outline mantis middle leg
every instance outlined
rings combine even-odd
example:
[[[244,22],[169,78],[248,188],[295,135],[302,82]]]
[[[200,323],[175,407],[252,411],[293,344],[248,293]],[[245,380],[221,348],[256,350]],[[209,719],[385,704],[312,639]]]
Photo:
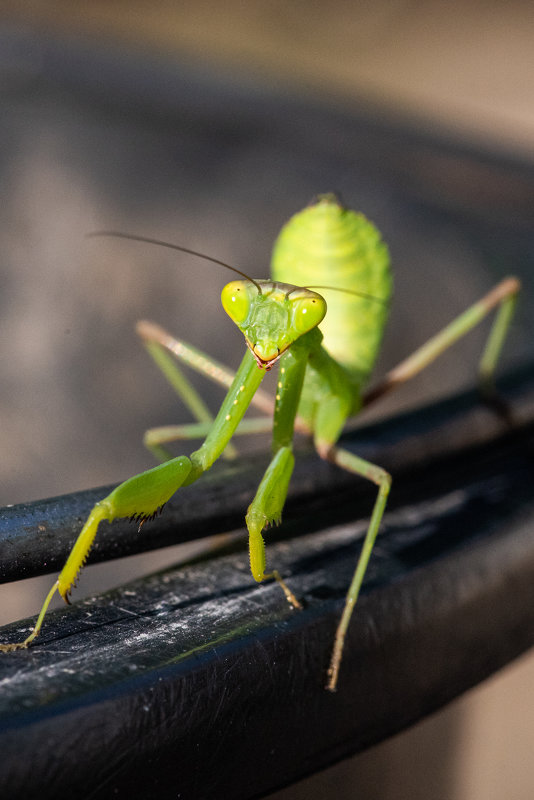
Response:
[[[189,410],[197,422],[183,425],[169,425],[147,430],[144,436],[144,444],[157,460],[162,461],[170,460],[172,456],[165,446],[175,441],[202,438],[208,435],[214,418],[202,399],[178,366],[177,360],[224,388],[229,389],[235,377],[235,373],[203,352],[170,334],[158,324],[144,320],[137,323],[136,330],[150,356]],[[259,389],[251,400],[251,404],[269,416],[243,420],[236,433],[253,433],[269,431],[272,425],[273,401],[267,393]],[[222,455],[233,459],[238,453],[230,443]]]

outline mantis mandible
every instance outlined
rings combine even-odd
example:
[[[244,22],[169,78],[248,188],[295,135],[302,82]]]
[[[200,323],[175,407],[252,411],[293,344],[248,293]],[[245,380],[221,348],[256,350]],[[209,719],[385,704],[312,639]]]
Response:
[[[387,471],[339,447],[337,443],[347,419],[418,373],[494,309],[498,310],[479,364],[480,389],[489,399],[494,393],[494,371],[512,316],[520,284],[514,276],[505,279],[390,372],[378,386],[364,391],[378,352],[387,317],[392,284],[388,251],[377,230],[364,216],[343,207],[334,195],[323,195],[285,224],[273,248],[271,279],[252,279],[232,266],[179,246],[158,242],[229,267],[243,277],[222,288],[222,306],[246,338],[247,350],[235,375],[190,346],[175,339],[153,323],[141,322],[137,328],[149,352],[198,420],[193,425],[149,430],[144,441],[163,463],[124,482],[93,507],[57,579],[47,595],[33,630],[23,642],[0,645],[3,652],[27,647],[39,633],[51,599],[57,590],[66,602],[89,553],[101,521],[129,517],[142,524],[156,515],[180,487],[189,485],[201,477],[223,453],[228,454],[233,433],[272,428],[272,458],[246,515],[251,571],[255,581],[277,580],[294,609],[301,604],[276,570],[267,571],[263,529],[280,521],[294,463],[292,444],[295,429],[311,434],[319,456],[377,485],[377,496],[334,640],[326,688],[336,690],[346,634],[379,529],[392,481]],[[214,421],[177,366],[176,357],[229,389]],[[169,440],[205,436],[203,444],[188,456],[171,457],[164,446]],[[279,374],[274,402],[259,388],[263,377],[279,361]],[[250,404],[268,412],[271,416],[241,421]]]

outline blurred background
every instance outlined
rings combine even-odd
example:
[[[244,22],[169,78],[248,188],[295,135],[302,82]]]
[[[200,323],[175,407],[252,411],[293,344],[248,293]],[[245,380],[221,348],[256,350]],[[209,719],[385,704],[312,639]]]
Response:
[[[503,360],[511,367],[532,355],[534,227],[534,5],[528,2],[346,2],[163,2],[4,2],[0,8],[0,173],[2,200],[0,211],[0,503],[16,503],[118,481],[152,464],[140,441],[146,427],[189,420],[135,338],[133,327],[138,318],[150,318],[235,368],[243,350],[242,338],[220,309],[219,293],[229,276],[204,263],[129,242],[85,239],[87,231],[109,228],[166,239],[215,256],[262,278],[267,275],[271,244],[282,224],[319,192],[334,190],[375,222],[390,245],[395,269],[395,304],[377,374],[382,374],[509,272],[519,273],[526,285],[520,313]],[[529,743],[534,739],[530,691],[534,675],[534,660],[528,656],[413,730],[275,796],[279,800],[332,797],[465,799],[532,798],[534,786]],[[481,330],[374,412],[387,415],[471,384],[484,335]],[[165,564],[174,554],[160,553],[112,566],[81,584],[87,594],[104,582],[121,582],[136,563],[143,572]],[[46,580],[1,595],[2,620],[35,612]],[[215,411],[223,393],[194,379]]]

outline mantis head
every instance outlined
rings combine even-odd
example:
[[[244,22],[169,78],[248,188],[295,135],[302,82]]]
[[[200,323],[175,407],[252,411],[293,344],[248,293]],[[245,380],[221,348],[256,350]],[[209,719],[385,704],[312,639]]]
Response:
[[[247,345],[256,359],[259,367],[269,370],[285,351],[301,336],[319,325],[326,313],[326,302],[322,296],[311,290],[269,280],[249,281],[235,280],[223,287],[221,298],[223,308],[244,335]]]

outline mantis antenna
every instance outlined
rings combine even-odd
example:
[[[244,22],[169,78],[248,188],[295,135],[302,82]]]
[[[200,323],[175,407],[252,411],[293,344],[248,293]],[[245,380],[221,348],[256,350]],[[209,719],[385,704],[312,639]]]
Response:
[[[326,285],[309,285],[311,286],[295,287],[286,293],[286,298],[293,292],[301,288],[306,289],[324,289],[333,291],[337,291],[363,298],[368,299],[386,306],[389,305],[389,301],[372,295],[355,290],[346,289],[341,287],[337,287]]]
[[[256,286],[259,294],[262,294],[261,286],[253,279],[245,273],[237,268],[215,258],[191,249],[164,241],[146,237],[114,231],[97,231],[86,234],[87,238],[104,237],[110,237],[126,239],[164,247],[195,256],[219,265],[224,267],[238,274]]]
[[[161,240],[132,234],[128,234],[116,231],[97,231],[86,234],[87,238],[106,237],[110,237],[119,238],[136,241],[163,247],[195,256],[224,267],[241,276],[252,283],[257,289],[259,294],[262,294],[261,285],[245,273],[237,268],[218,259],[188,248]],[[302,289],[324,289],[342,292],[387,305],[388,301],[376,297],[359,291],[324,285],[315,285],[303,287],[296,286],[286,294],[286,298],[294,291]]]

